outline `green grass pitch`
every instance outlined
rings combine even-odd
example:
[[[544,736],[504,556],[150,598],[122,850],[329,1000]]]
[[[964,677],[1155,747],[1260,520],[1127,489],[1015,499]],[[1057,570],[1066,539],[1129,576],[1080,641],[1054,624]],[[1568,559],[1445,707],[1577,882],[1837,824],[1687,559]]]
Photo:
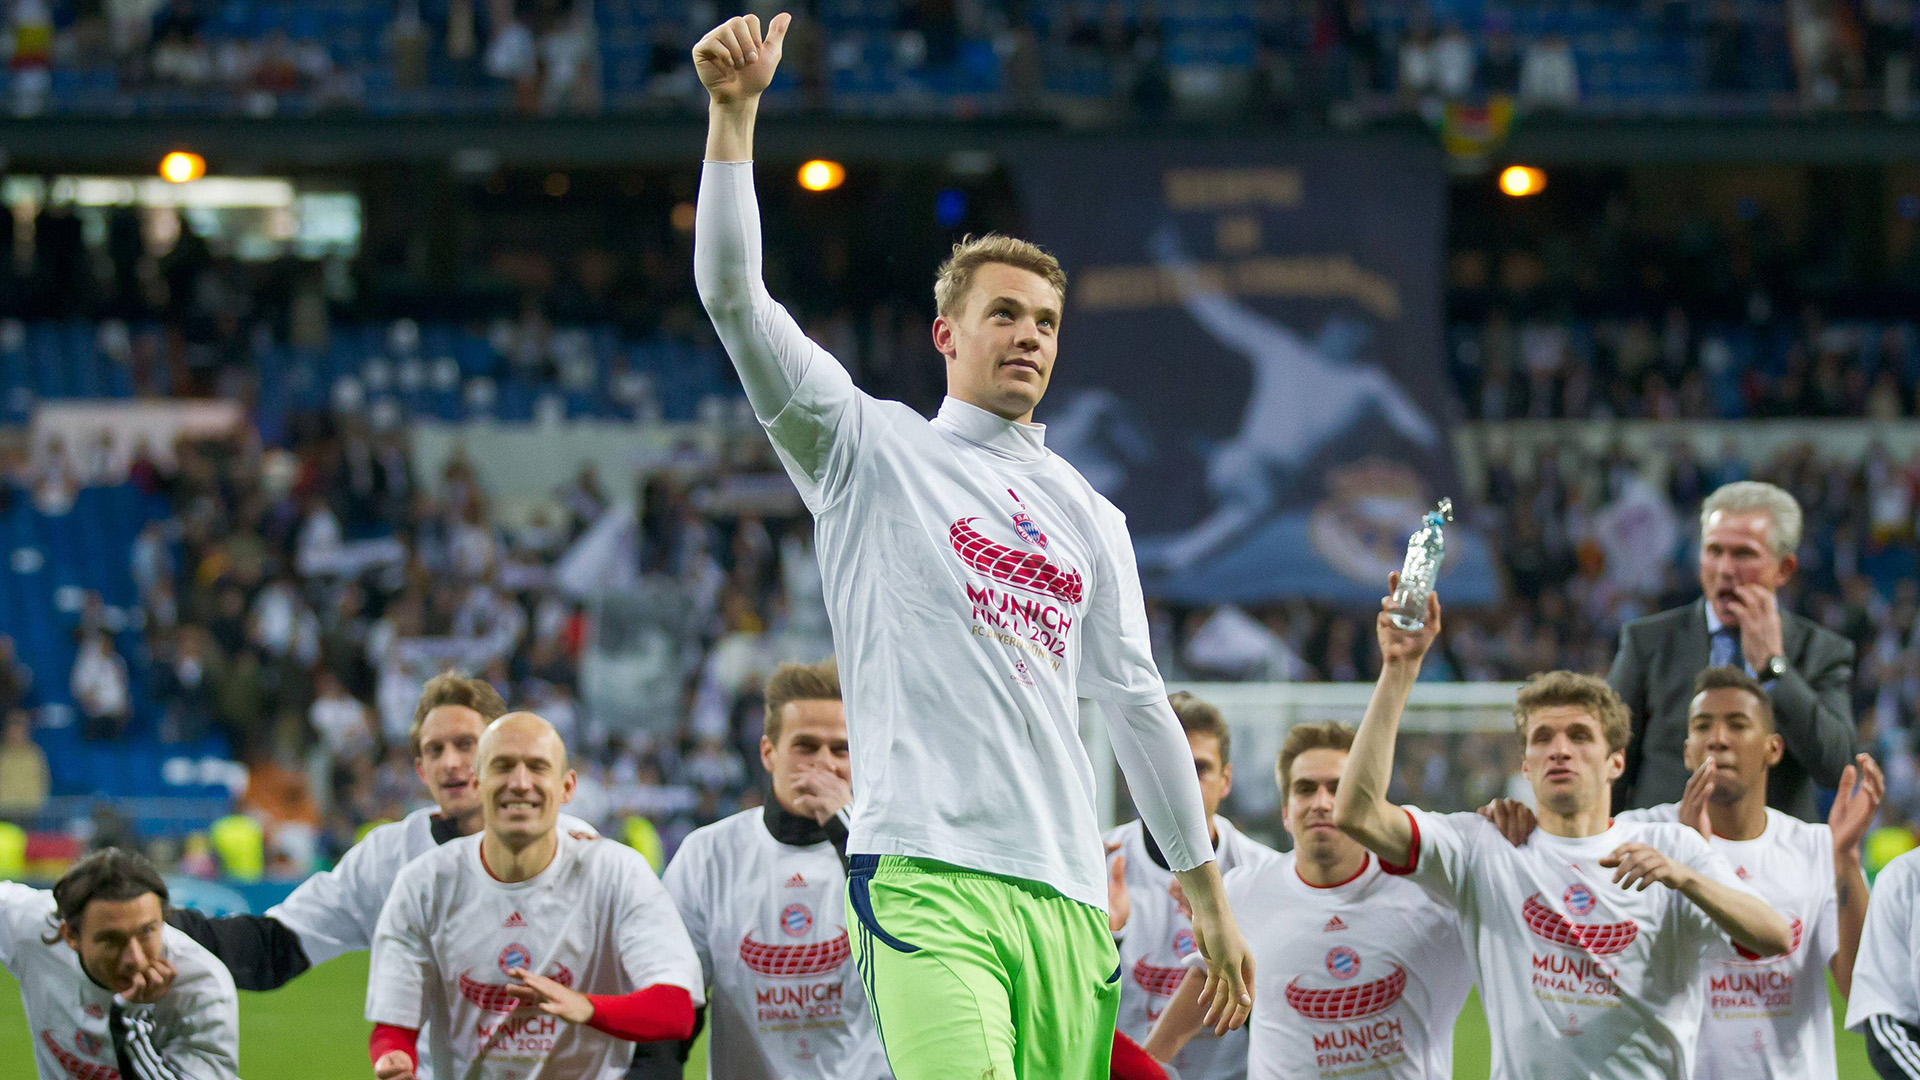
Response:
[[[371,1026],[362,1020],[367,962],[365,953],[344,957],[308,973],[274,994],[241,994],[241,1076],[249,1080],[370,1080],[371,1072],[365,1047]],[[31,1040],[25,1024],[16,983],[0,971],[0,1064],[0,1075],[19,1076],[18,1068],[32,1061]],[[1455,1080],[1484,1080],[1489,1070],[1489,1037],[1478,999],[1469,999],[1455,1032]],[[1861,1037],[1841,1031],[1837,1039],[1840,1077],[1872,1077]],[[698,1047],[686,1073],[689,1078],[704,1078],[704,1046]],[[1836,999],[1836,1019],[1845,1007]]]

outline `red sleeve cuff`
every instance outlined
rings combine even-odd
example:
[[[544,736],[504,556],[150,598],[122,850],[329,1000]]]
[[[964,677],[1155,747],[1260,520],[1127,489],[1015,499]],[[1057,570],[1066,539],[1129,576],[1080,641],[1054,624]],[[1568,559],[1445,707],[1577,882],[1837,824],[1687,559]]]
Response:
[[[369,1039],[370,1060],[376,1063],[387,1054],[394,1051],[404,1052],[412,1064],[412,1068],[417,1072],[419,1065],[417,1046],[418,1029],[405,1028],[386,1024],[376,1024]]]
[[[1390,875],[1403,876],[1412,874],[1417,868],[1419,859],[1421,839],[1418,821],[1410,811],[1403,807],[1403,813],[1406,813],[1411,832],[1411,838],[1406,864],[1402,866],[1393,864],[1382,858],[1380,862],[1382,871]]]
[[[595,1010],[588,1026],[607,1035],[632,1042],[678,1041],[692,1038],[695,1025],[695,1009],[691,995],[685,988],[668,984],[655,984],[624,995],[587,995]]]
[[[1165,1069],[1138,1044],[1116,1030],[1113,1042],[1110,1073],[1111,1080],[1167,1080]]]

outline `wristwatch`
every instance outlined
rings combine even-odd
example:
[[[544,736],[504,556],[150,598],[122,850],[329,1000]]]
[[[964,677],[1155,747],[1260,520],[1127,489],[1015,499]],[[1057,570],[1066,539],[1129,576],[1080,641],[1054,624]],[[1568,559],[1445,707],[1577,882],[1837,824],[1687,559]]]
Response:
[[[1773,680],[1781,677],[1787,672],[1787,664],[1783,656],[1775,655],[1767,660],[1760,670],[1759,675],[1763,681]]]

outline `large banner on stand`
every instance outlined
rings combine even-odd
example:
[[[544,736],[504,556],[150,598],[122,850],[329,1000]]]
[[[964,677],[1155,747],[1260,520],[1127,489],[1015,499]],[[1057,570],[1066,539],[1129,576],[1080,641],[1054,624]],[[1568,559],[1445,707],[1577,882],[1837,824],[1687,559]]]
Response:
[[[1027,235],[1058,254],[1070,274],[1059,362],[1039,419],[1049,424],[1049,442],[1128,514],[1148,595],[1179,602],[1256,602],[1296,596],[1363,605],[1376,601],[1422,515],[1443,495],[1462,500],[1448,435],[1458,415],[1442,356],[1441,289],[1446,182],[1439,150],[1397,143],[1286,147],[1278,144],[1115,140],[1049,150],[1016,163]],[[1441,591],[1450,604],[1477,605],[1497,600],[1497,577],[1485,540],[1464,525],[1451,529]]]

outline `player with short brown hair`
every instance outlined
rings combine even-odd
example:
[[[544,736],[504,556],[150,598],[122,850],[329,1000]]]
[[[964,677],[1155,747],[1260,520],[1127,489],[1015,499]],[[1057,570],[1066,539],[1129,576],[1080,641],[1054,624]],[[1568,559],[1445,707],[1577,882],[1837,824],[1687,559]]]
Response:
[[[1044,1074],[1060,1080],[1105,1080],[1119,992],[1090,767],[1078,733],[1079,698],[1101,701],[1132,793],[1193,905],[1196,946],[1208,960],[1223,1027],[1242,1023],[1250,1002],[1245,945],[1225,905],[1189,756],[1150,650],[1138,572],[1122,514],[1048,447],[1034,414],[1055,369],[1066,280],[1032,245],[992,236],[960,245],[937,287],[931,341],[945,363],[948,397],[931,422],[899,403],[875,400],[773,300],[762,280],[759,213],[752,180],[753,135],[761,97],[774,78],[791,18],[781,13],[763,28],[757,15],[728,19],[695,45],[693,63],[710,99],[707,146],[696,208],[694,274],[700,296],[782,463],[816,520],[816,545],[846,694],[856,796],[851,834],[850,926],[890,1063],[899,1080]]]
[[[1691,1078],[1705,999],[1702,967],[1738,946],[1760,956],[1778,956],[1792,947],[1788,922],[1735,876],[1730,866],[1695,831],[1677,824],[1614,820],[1610,786],[1624,768],[1624,748],[1617,739],[1618,699],[1603,682],[1562,672],[1537,676],[1519,694],[1523,773],[1533,788],[1540,824],[1519,847],[1478,814],[1438,814],[1393,804],[1387,796],[1399,723],[1425,655],[1442,626],[1439,600],[1432,597],[1422,629],[1408,632],[1392,622],[1384,597],[1376,626],[1383,668],[1346,764],[1336,799],[1336,824],[1375,853],[1387,873],[1410,876],[1456,909],[1478,976],[1492,1034],[1494,1079],[1576,1074],[1610,1080]]]
[[[1286,854],[1235,868],[1225,876],[1229,899],[1247,927],[1261,981],[1239,1070],[1229,1074],[1218,1062],[1204,1075],[1181,1064],[1203,1018],[1198,972],[1188,972],[1147,1041],[1148,1052],[1177,1064],[1182,1080],[1208,1075],[1242,1075],[1257,1080],[1330,1080],[1353,1076],[1385,1080],[1445,1080],[1452,1075],[1452,1029],[1474,978],[1453,912],[1416,884],[1384,872],[1370,851],[1335,828],[1333,812],[1340,780],[1355,734],[1352,727],[1330,721],[1293,725],[1284,739],[1275,770],[1282,797],[1282,821],[1294,844]]]

